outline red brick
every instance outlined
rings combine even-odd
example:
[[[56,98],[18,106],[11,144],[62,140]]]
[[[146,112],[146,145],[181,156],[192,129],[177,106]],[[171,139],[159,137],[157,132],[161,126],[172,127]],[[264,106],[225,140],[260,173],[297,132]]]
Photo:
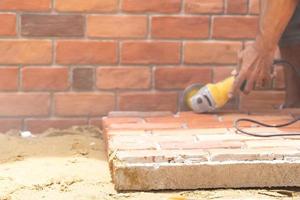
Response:
[[[274,88],[277,89],[285,89],[285,80],[284,67],[282,66],[276,66],[274,70],[276,75],[276,77],[274,79]]]
[[[120,110],[129,111],[171,111],[175,112],[177,109],[177,94],[172,92],[165,92],[167,93],[157,92],[150,93],[144,92],[134,92],[130,93],[124,93],[120,94],[119,105]]]
[[[146,139],[154,142],[170,142],[175,141],[173,142],[181,141],[185,141],[189,142],[192,141],[196,141],[196,137],[193,135],[188,135],[180,134],[174,135],[176,134],[172,135],[174,134],[170,135],[154,135],[150,137],[149,137]]]
[[[19,71],[18,67],[1,67],[0,70],[0,90],[5,91],[17,90],[18,88],[18,81]]]
[[[136,135],[143,135],[147,132],[143,130],[119,130],[115,129],[117,130],[108,130],[104,131],[105,134],[110,137],[117,135],[120,135],[124,136],[129,135],[127,136]]]
[[[255,16],[233,16],[231,17],[227,16],[223,17],[223,16],[214,17],[212,28],[213,32],[212,34],[214,39],[215,38],[236,39],[241,39],[246,38],[251,39],[255,37],[257,32],[258,22],[258,18]]]
[[[255,133],[255,134],[263,136],[273,134],[282,134],[284,135],[289,133],[293,133],[293,129],[289,128],[285,128],[285,130],[274,128],[269,128],[259,127],[259,126],[248,123],[248,126],[253,126],[250,128],[243,128],[243,131],[251,133]],[[262,139],[266,140],[266,138],[258,138],[255,140],[262,140]],[[234,131],[236,130],[232,129],[232,133],[236,132]],[[272,140],[279,139],[278,137],[276,138]],[[241,123],[242,124],[241,127],[245,124]],[[285,137],[288,138],[288,136]],[[298,129],[299,131],[299,126]],[[281,139],[283,138],[282,136]],[[271,122],[270,124],[272,124]],[[276,124],[275,122],[274,124]],[[299,137],[298,138],[299,140]]]
[[[232,14],[243,14],[247,13],[248,9],[248,0],[227,0],[227,13]]]
[[[294,154],[299,152],[295,149],[281,148],[277,149],[282,151],[277,151],[276,152],[277,148],[271,149],[273,148],[260,148],[258,149],[242,149],[238,151],[235,149],[217,149],[209,150],[211,156],[211,160],[214,161],[248,161],[267,160],[269,161],[277,159],[282,159],[284,154],[287,154],[292,153]]]
[[[58,41],[56,51],[56,62],[60,64],[111,64],[116,63],[117,57],[116,58],[117,50],[117,46],[115,42],[111,42],[89,41],[77,41]]]
[[[215,115],[205,114],[200,114],[190,111],[186,112],[180,112],[176,114],[176,117],[186,119],[192,119],[205,118],[216,119],[216,116]]]
[[[297,146],[297,142],[292,140],[280,140],[264,139],[266,140],[247,141],[245,142],[248,148],[272,148],[285,147],[287,148],[292,147],[296,148]]]
[[[128,142],[144,141],[148,141],[156,143],[159,142],[170,142],[185,141],[189,142],[192,141],[192,143],[195,139],[195,137],[191,135],[163,135],[158,136],[154,135],[155,136],[150,136],[146,134],[141,134],[143,135],[114,135],[110,137],[112,139],[110,140],[121,141],[125,143]]]
[[[97,82],[96,84],[99,89],[145,89],[150,88],[151,80],[151,72],[149,68],[147,67],[117,67],[119,68],[113,67],[99,67],[97,70]]]
[[[186,120],[186,123],[188,127],[194,129],[194,128],[199,129],[207,129],[209,128],[214,129],[219,131],[218,127],[219,128],[224,128],[222,124],[219,121],[216,115],[208,114],[199,114],[191,112],[182,112],[184,113],[179,113],[179,118]],[[204,132],[210,132],[211,134],[211,131],[204,130],[206,131]],[[212,132],[214,132],[213,130]]]
[[[206,41],[202,42],[187,42],[185,45],[184,53],[185,61],[183,62],[190,64],[235,64],[237,61],[237,54],[241,48],[242,46],[240,42],[209,42]]]
[[[209,34],[209,18],[206,16],[155,16],[153,17],[152,18],[152,37],[157,38],[173,38],[171,39],[178,38],[176,39],[185,38],[208,38]]]
[[[46,14],[48,15],[42,14],[23,14],[21,17],[21,34],[24,36],[47,37],[73,37],[84,36],[85,17],[78,15],[60,15]]]
[[[145,112],[135,111],[111,111],[110,113],[109,111],[108,117],[137,117],[141,118],[152,117],[158,117],[173,116],[173,113],[169,111],[149,111]]]
[[[244,111],[260,111],[258,112],[270,111],[278,109],[279,106],[284,103],[285,92],[281,91],[252,91],[249,95],[245,95],[241,94],[240,97],[240,109]]]
[[[239,141],[241,142],[255,140],[259,140],[263,138],[258,138],[241,134],[237,134],[234,132],[230,132],[228,129],[227,132],[219,134],[206,134],[206,135],[199,133],[201,134],[196,135],[198,141],[203,141],[201,142],[208,141]]]
[[[194,120],[189,120],[187,124],[188,128],[195,129],[217,129],[217,130],[221,128],[224,128],[224,125],[221,123],[217,121],[212,120],[210,121],[208,120],[206,121],[202,119],[192,119]]]
[[[129,143],[130,142],[125,143],[121,141],[109,141],[109,149],[113,151],[116,149],[121,150],[153,150],[157,149],[157,145],[155,143],[147,141],[140,141],[139,143],[135,142]]]
[[[296,116],[297,118],[297,108],[293,109],[292,108],[290,109],[278,109],[273,112],[273,114],[268,112],[262,113],[256,112],[258,113],[247,113],[250,115],[255,117],[253,118],[258,118],[258,120],[265,121],[268,123],[273,124],[280,124],[289,122],[295,118]],[[300,125],[299,123],[296,123],[283,128],[291,128],[296,127]],[[283,92],[281,91],[273,91],[276,92]],[[295,112],[293,113],[292,111],[294,110]]]
[[[190,13],[205,13],[209,14],[214,13],[222,13],[224,9],[224,1],[222,0],[186,0],[185,3],[185,12]]]
[[[30,131],[34,133],[41,133],[51,128],[56,129],[65,129],[69,128],[73,126],[80,126],[87,125],[87,120],[85,119],[27,119],[26,121],[25,119],[25,124],[26,130]]]
[[[115,103],[114,102],[114,95],[109,93],[57,93],[59,94],[55,94],[55,99],[54,97],[55,105],[55,111],[56,115],[61,116],[99,116],[107,114],[110,110],[114,110]]]
[[[159,136],[162,135],[191,135],[195,136],[198,135],[196,134],[205,136],[210,135],[225,135],[229,133],[228,129],[224,128],[202,128],[200,129],[186,129],[168,130],[155,130],[152,132],[154,136],[155,135]]]
[[[180,60],[180,44],[177,42],[147,42],[141,41],[143,42],[125,42],[122,44],[121,57],[121,62],[125,64],[178,64]]]
[[[108,117],[104,117],[102,120],[102,127],[105,128],[109,128],[110,125],[115,124],[133,124],[144,123],[144,120],[142,118],[132,117],[114,117],[110,118]]]
[[[12,36],[16,35],[16,15],[14,14],[0,14],[0,22],[1,26],[0,33],[1,36]]]
[[[122,10],[126,12],[143,13],[148,12],[167,13],[177,13],[180,11],[181,5],[181,1],[179,0],[150,0],[152,1],[144,0],[123,0],[122,3]]]
[[[228,128],[232,128],[235,120],[239,119],[240,118],[251,118],[251,119],[253,118],[252,114],[251,116],[249,116],[246,114],[239,114],[235,113],[229,114],[230,113],[225,113],[223,114],[218,114],[218,120],[222,125],[223,127]],[[244,122],[242,122],[238,124],[240,125],[238,126],[243,127],[251,127],[252,123]]]
[[[158,89],[183,89],[190,85],[194,83],[198,83],[205,84],[211,82],[212,72],[211,68],[203,67],[160,67],[155,70],[155,87]]]
[[[51,41],[47,40],[4,40],[0,41],[0,64],[50,64],[52,59],[52,46]],[[33,53],[28,53],[31,52]]]
[[[186,123],[189,128],[203,129],[211,128],[211,129],[220,128],[224,128],[219,121],[216,115],[210,114],[201,114],[195,113],[191,111],[192,112],[183,112],[179,113],[177,117],[182,119],[186,120]],[[207,132],[207,130],[204,131]],[[219,129],[215,129],[217,130]]]
[[[69,87],[69,83],[68,68],[66,67],[26,67],[21,70],[22,76],[22,88],[25,90],[65,90]]]
[[[64,12],[109,12],[116,11],[118,7],[118,0],[56,0],[55,7],[57,11]]]
[[[222,121],[223,126],[228,128],[232,128],[233,122],[238,119],[241,118],[250,118],[254,120],[260,121],[264,123],[271,124],[278,124],[285,123],[293,119],[292,118],[292,117],[288,115],[279,114],[276,116],[271,116],[273,115],[268,116],[267,114],[258,115],[250,114],[252,115],[244,114],[231,114],[228,113],[224,114],[220,114],[218,115],[218,119],[221,123]],[[242,122],[238,124],[241,127],[251,127],[255,124],[246,122]],[[275,129],[272,130],[275,131]],[[264,131],[266,130],[261,130]]]
[[[159,143],[162,149],[210,149],[215,148],[213,149],[222,148],[226,148],[230,149],[237,148],[241,148],[244,144],[244,143],[236,141],[213,141],[195,142],[190,142],[182,141],[184,142],[179,141],[177,142],[161,142]]]
[[[0,122],[0,132],[3,133],[4,133],[10,130],[22,130],[22,120],[20,119],[1,119]]]
[[[249,5],[249,13],[252,14],[259,14],[260,10],[260,0],[250,0]]]
[[[93,90],[94,84],[94,75],[95,73],[93,68],[81,67],[83,68],[75,68],[73,69],[72,78],[72,85],[73,89],[83,91],[89,91]]]
[[[173,116],[164,116],[160,117],[156,116],[157,117],[149,117],[145,118],[145,121],[149,123],[181,123],[183,124],[187,122],[187,119],[177,117]]]
[[[217,67],[213,68],[213,80],[215,83],[220,81],[224,80],[229,77],[233,75],[231,75],[232,71],[236,68],[232,67]]]
[[[115,130],[142,130],[146,131],[153,130],[157,130],[174,129],[180,129],[182,128],[182,124],[180,123],[122,123],[118,124],[111,124],[107,127],[110,129]]]
[[[103,15],[92,15],[88,17],[87,22],[87,32],[88,36],[92,37],[113,38],[142,38],[146,36],[147,34],[147,17],[145,16],[125,16],[107,15],[103,16]]]
[[[27,116],[45,116],[49,114],[50,102],[50,95],[46,94],[38,93],[32,93],[34,94],[26,93],[27,94],[21,93],[11,93],[3,94],[4,93],[0,94],[0,116],[16,117]]]
[[[51,7],[51,0],[1,0],[0,3],[0,10],[5,10],[22,11],[49,11]]]

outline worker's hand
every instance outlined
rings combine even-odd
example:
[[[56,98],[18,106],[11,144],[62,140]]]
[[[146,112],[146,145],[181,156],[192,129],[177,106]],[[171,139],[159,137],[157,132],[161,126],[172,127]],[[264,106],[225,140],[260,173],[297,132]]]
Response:
[[[245,50],[241,51],[238,56],[238,60],[239,72],[236,73],[236,77],[234,82],[233,87],[229,95],[231,97],[239,93],[241,89],[244,94],[249,94],[253,90],[256,85],[263,87],[268,81],[271,77],[271,70],[274,54],[276,48],[267,50],[261,45],[257,45],[255,42],[253,45],[247,46]],[[246,85],[245,83],[246,80]]]

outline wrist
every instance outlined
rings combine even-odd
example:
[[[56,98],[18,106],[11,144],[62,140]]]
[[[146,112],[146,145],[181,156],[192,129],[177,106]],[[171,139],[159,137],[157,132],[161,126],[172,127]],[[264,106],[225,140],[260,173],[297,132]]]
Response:
[[[256,39],[253,45],[256,50],[261,53],[266,53],[275,51],[277,47],[277,42],[272,40],[270,40],[270,38],[263,37],[260,35],[259,34],[256,38]]]

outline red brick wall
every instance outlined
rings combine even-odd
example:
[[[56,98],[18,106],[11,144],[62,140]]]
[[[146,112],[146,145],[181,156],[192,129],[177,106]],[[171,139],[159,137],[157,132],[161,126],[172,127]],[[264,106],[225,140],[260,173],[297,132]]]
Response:
[[[65,127],[75,124],[98,124],[100,117],[113,110],[165,110],[178,111],[178,93],[188,85],[195,82],[207,83],[225,78],[236,65],[236,52],[255,36],[258,8],[258,0],[25,0],[0,0],[0,6],[0,122],[0,132],[12,128],[30,130],[38,132],[48,127]],[[256,101],[250,98],[242,98],[242,103]],[[282,88],[281,78],[274,86]],[[257,101],[265,101],[263,97]],[[237,107],[238,100],[233,106]]]

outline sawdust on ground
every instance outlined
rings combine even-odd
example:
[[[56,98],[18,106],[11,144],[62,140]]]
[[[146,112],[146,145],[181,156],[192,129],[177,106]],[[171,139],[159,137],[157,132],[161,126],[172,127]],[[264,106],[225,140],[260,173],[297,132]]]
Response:
[[[300,194],[293,189],[287,190],[280,189],[266,190],[209,190],[187,191],[136,192],[123,193],[119,193],[115,191],[111,182],[110,176],[100,132],[98,129],[90,127],[74,127],[65,131],[50,130],[34,138],[23,139],[18,136],[18,132],[12,131],[5,134],[0,134],[0,200],[9,200],[22,199],[31,200],[44,199],[51,199],[55,200],[64,199],[89,200],[93,199],[106,200],[129,200],[133,199],[156,200],[165,200],[170,197],[181,196],[191,199],[296,199],[300,199]]]

